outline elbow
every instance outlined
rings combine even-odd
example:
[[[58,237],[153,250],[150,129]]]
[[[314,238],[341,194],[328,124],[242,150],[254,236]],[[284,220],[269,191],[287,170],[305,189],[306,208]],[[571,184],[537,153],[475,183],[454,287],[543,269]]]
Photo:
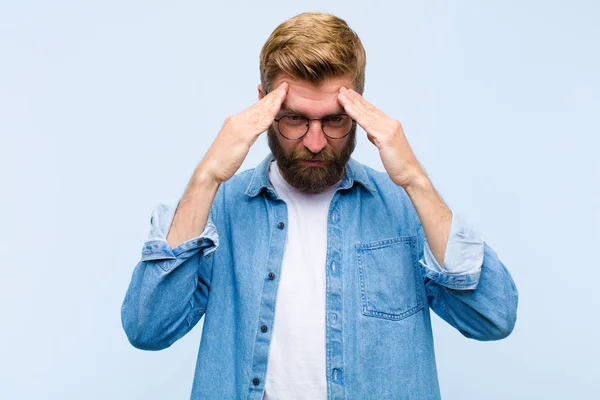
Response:
[[[502,320],[497,323],[495,327],[491,333],[489,340],[501,340],[506,338],[513,332],[516,322],[516,309],[513,314],[505,316]]]
[[[517,320],[518,298],[519,296],[517,288],[507,269],[500,263],[505,274],[495,278],[498,284],[494,296],[490,297],[483,320],[484,332],[483,337],[479,340],[488,340],[488,341],[504,339],[511,335],[514,330]]]
[[[518,299],[518,292],[516,287],[511,279],[511,283],[509,291],[510,295],[508,296],[499,319],[497,340],[503,339],[509,336],[513,331],[515,327],[517,319]]]
[[[509,336],[513,331],[516,324],[517,319],[518,297],[516,290],[513,298],[505,313],[504,321],[501,326],[502,330],[500,331],[501,335],[498,339],[503,339]]]
[[[121,313],[122,325],[125,333],[130,344],[137,349],[149,351],[159,351],[167,348],[172,344],[165,340],[162,340],[156,333],[156,329],[150,324],[146,324],[140,323],[139,318],[136,317],[127,312],[127,311],[124,307]]]
[[[491,319],[487,321],[486,325],[487,327],[486,331],[481,340],[490,341],[501,340],[507,338],[514,330],[517,319],[517,309],[518,299],[516,290],[514,294],[503,306],[498,307],[497,312],[493,314]]]
[[[128,340],[132,346],[136,348],[141,350],[152,351],[159,351],[168,348],[169,344],[155,340],[147,335],[144,335],[142,330],[139,330],[134,333],[130,332],[126,332]]]
[[[481,319],[467,328],[459,328],[459,330],[463,336],[480,341],[495,341],[504,339],[510,335],[513,331],[516,323],[516,314],[512,315],[500,316],[499,315],[492,319],[487,318],[482,316]]]

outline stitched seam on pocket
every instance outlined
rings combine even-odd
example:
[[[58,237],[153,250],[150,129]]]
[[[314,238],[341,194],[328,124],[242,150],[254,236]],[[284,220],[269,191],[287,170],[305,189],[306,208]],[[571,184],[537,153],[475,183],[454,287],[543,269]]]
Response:
[[[397,243],[408,242],[412,245],[414,238],[413,236],[403,236],[399,237],[380,240],[375,242],[367,243],[356,243],[357,250],[372,250],[390,246]]]
[[[413,271],[415,278],[415,289],[417,293],[417,307],[423,308],[422,297],[420,287],[423,284],[422,279],[421,271],[419,261],[419,256],[418,252],[417,247],[416,237],[411,237],[410,245],[411,249],[412,259],[412,265]]]
[[[424,306],[422,304],[418,304],[413,307],[399,314],[391,314],[387,313],[368,310],[364,307],[362,313],[367,316],[371,316],[383,318],[393,320],[401,320],[406,318],[421,310]]]
[[[357,258],[359,274],[359,279],[361,294],[361,307],[364,313],[367,309],[368,299],[367,301],[366,294],[365,286],[364,282],[365,280],[361,259],[361,254],[358,250],[357,253]]]
[[[415,236],[402,236],[394,238],[385,239],[370,243],[363,244],[359,243],[355,244],[355,248],[359,272],[359,279],[361,294],[361,311],[363,315],[382,318],[392,320],[402,320],[414,314],[423,308],[422,298],[418,288],[420,273],[419,265],[415,262],[419,259],[416,251],[415,240]],[[366,278],[366,272],[363,263],[362,252],[389,247],[395,244],[407,242],[410,246],[411,262],[411,267],[415,277],[414,287],[416,300],[415,305],[399,313],[390,313],[368,309],[368,296],[365,284]]]

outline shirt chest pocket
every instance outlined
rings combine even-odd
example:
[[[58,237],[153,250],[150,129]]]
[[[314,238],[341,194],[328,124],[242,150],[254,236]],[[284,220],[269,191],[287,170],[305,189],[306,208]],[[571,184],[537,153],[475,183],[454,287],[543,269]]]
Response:
[[[422,298],[420,294],[419,286],[422,282],[420,278],[415,236],[405,236],[364,244],[356,244],[356,252],[360,284],[361,304],[363,315],[393,320],[399,320],[409,317],[423,308]]]

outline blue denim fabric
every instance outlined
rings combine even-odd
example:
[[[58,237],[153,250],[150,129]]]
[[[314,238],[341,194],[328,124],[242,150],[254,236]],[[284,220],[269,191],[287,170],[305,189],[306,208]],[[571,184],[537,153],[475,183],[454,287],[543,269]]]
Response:
[[[516,319],[518,293],[510,274],[492,249],[454,216],[443,267],[438,265],[427,244],[419,219],[407,194],[390,180],[386,173],[375,171],[350,159],[344,177],[331,202],[327,223],[328,239],[326,265],[326,358],[328,399],[440,399],[429,308],[466,336],[481,341],[503,339],[512,332]],[[131,345],[144,350],[159,350],[167,348],[193,328],[204,315],[204,322],[191,399],[262,399],[276,298],[286,237],[287,217],[286,204],[279,198],[268,180],[269,155],[257,168],[237,174],[219,187],[204,233],[171,249],[166,238],[179,200],[159,205],[152,213],[150,235],[144,246],[122,306],[122,323]]]

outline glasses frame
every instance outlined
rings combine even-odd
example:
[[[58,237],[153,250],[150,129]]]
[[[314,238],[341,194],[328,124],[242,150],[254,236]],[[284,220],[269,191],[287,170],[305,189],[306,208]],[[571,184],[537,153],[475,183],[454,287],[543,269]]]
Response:
[[[292,113],[287,113],[278,119],[274,119],[275,122],[277,122],[277,130],[279,134],[283,137],[288,140],[301,140],[308,132],[310,128],[310,122],[314,120],[321,120],[321,129],[324,135],[328,138],[334,140],[339,140],[344,138],[348,136],[352,132],[356,125],[356,120],[350,118],[352,121],[352,126],[349,130],[344,136],[340,137],[332,137],[327,134],[324,129],[324,124],[323,120],[330,117],[339,116],[344,116],[351,117],[345,113],[333,114],[329,115],[319,118],[309,118],[303,115]],[[280,130],[279,125],[280,120],[289,116],[299,116],[307,120],[308,122],[306,126],[306,132],[298,138],[293,139],[285,136]]]

